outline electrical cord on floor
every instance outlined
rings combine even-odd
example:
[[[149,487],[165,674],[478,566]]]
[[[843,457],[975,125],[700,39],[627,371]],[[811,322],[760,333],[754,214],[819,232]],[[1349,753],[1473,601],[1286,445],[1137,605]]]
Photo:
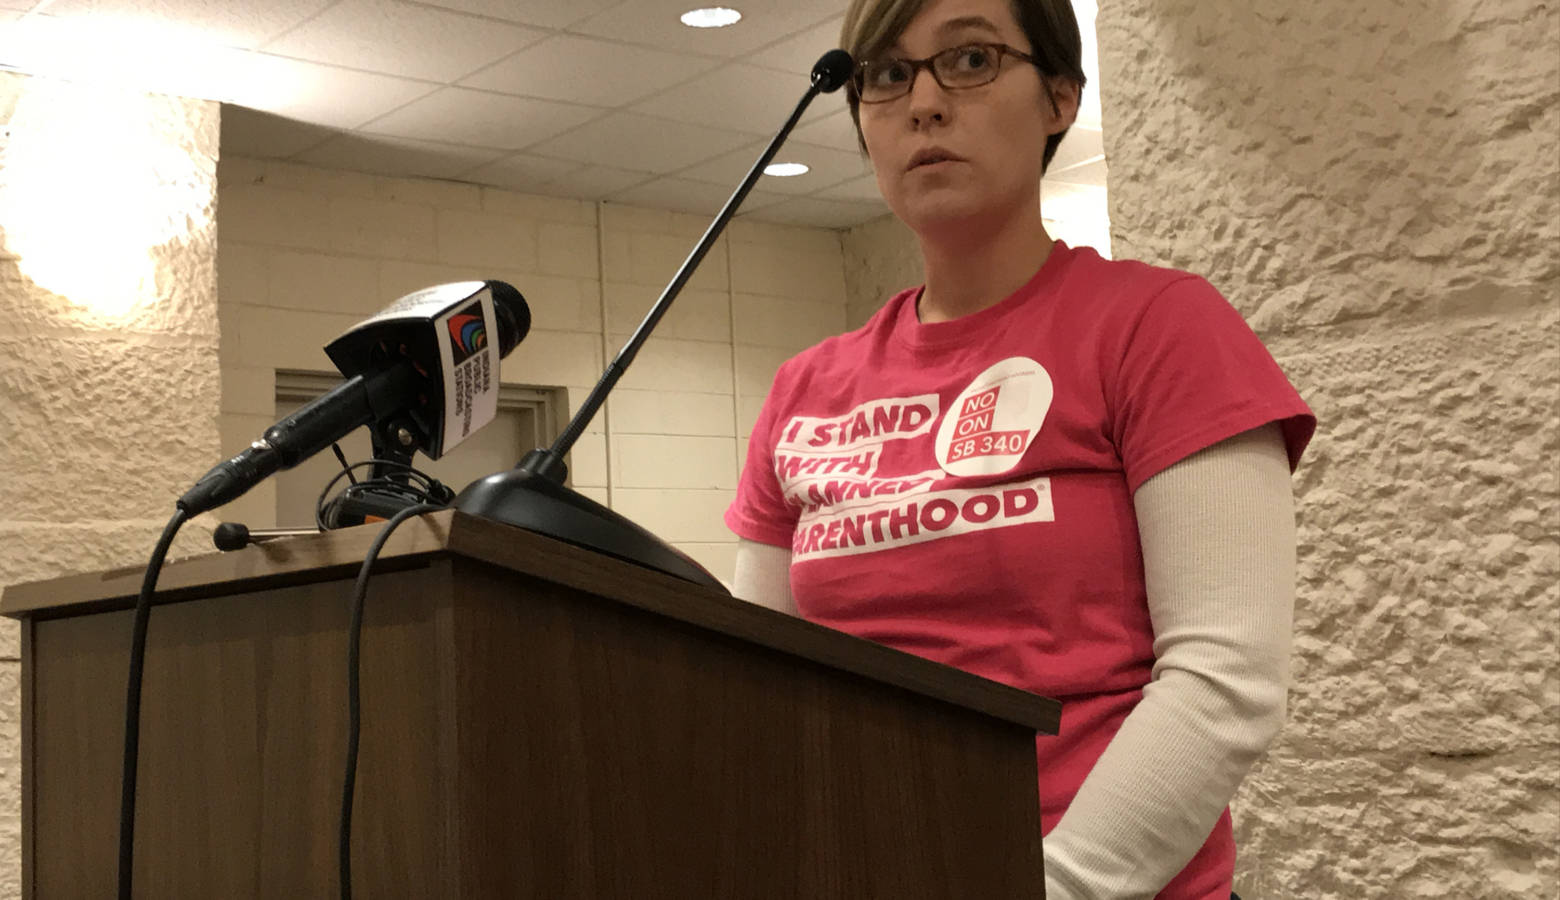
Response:
[[[364,607],[372,565],[393,532],[403,523],[414,516],[439,510],[442,506],[421,504],[398,511],[384,524],[367,552],[355,583],[348,635],[348,698],[349,728],[338,838],[340,893],[341,900],[351,900],[351,826],[361,722],[360,693],[360,642]]]
[[[134,851],[134,836],[141,694],[147,632],[151,601],[161,569],[173,539],[189,516],[181,506],[170,518],[147,566],[135,609],[129,665],[125,720],[118,864],[118,897],[122,900],[131,900]]]

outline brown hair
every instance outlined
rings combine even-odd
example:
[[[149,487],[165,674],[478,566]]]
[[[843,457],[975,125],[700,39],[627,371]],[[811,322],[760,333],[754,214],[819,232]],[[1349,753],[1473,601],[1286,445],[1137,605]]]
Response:
[[[1031,45],[1030,53],[1038,59],[1038,66],[1043,76],[1067,79],[1077,84],[1080,97],[1086,80],[1082,67],[1082,40],[1070,0],[1009,0],[1017,22]],[[928,0],[852,0],[842,24],[840,44],[858,61],[875,57],[894,43],[925,5]],[[847,92],[847,102],[864,151],[866,147],[860,130],[859,101],[853,86]],[[1065,130],[1048,138],[1043,158],[1042,172],[1048,166],[1065,134]]]

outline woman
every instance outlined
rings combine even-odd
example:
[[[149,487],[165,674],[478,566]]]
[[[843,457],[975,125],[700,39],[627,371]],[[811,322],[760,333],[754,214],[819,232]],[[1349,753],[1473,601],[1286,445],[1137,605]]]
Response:
[[[849,101],[884,198],[919,239],[926,285],[895,295],[863,329],[821,343],[782,366],[751,438],[746,467],[726,521],[740,537],[737,595],[1064,702],[1061,735],[1037,740],[1048,896],[1053,898],[1158,897],[1182,900],[1229,897],[1235,855],[1227,802],[1282,723],[1294,579],[1294,528],[1289,476],[1315,426],[1309,411],[1235,310],[1200,278],[1067,247],[1049,238],[1041,224],[1039,179],[1077,110],[1083,80],[1077,26],[1067,0],[853,0],[841,41],[860,63]]]

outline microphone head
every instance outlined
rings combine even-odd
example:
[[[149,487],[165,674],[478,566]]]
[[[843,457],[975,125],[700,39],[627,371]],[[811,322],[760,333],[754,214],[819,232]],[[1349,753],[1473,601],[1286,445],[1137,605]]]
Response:
[[[218,525],[213,533],[213,542],[217,549],[224,551],[233,551],[241,549],[248,545],[250,538],[249,531],[244,524],[233,522],[223,522]]]
[[[492,294],[497,322],[499,356],[504,357],[527,336],[531,323],[531,316],[527,303],[517,289],[505,282],[496,280],[485,281]]]
[[[830,93],[840,88],[848,82],[854,69],[854,61],[849,53],[841,49],[833,49],[824,54],[815,64],[811,73],[812,83],[817,86],[822,93]]]

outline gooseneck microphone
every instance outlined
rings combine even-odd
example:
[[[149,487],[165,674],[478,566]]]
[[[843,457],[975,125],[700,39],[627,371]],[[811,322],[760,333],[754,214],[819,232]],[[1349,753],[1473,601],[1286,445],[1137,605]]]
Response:
[[[813,84],[823,93],[831,93],[846,85],[854,71],[854,62],[850,54],[842,49],[835,49],[827,52],[815,63],[810,76]]]
[[[530,327],[530,312],[520,292],[502,281],[445,284],[407,295],[337,339],[325,350],[348,380],[270,427],[261,437],[237,455],[215,466],[176,502],[191,517],[232,501],[277,471],[295,466],[361,426],[377,423],[393,426],[400,444],[435,459],[472,429],[457,434],[447,411],[462,409],[469,396],[447,397],[463,365],[487,345],[487,322],[491,320],[498,339],[498,358],[504,357],[524,338]],[[485,372],[495,391],[498,373],[480,356],[471,367]],[[449,364],[462,351],[468,351],[465,358]]]
[[[560,482],[564,479],[563,457],[578,439],[675,299],[782,145],[814,98],[820,93],[831,93],[846,84],[853,70],[853,60],[847,51],[835,49],[823,55],[815,64],[810,75],[811,85],[790,116],[754,164],[629,340],[620,351],[564,431],[548,450],[533,452],[521,466],[531,465],[536,472]]]
[[[854,64],[848,52],[837,49],[824,54],[812,68],[810,86],[791,114],[743,179],[631,337],[608,366],[605,373],[552,446],[529,452],[515,469],[487,477],[467,487],[455,500],[456,509],[543,534],[722,591],[720,582],[690,558],[617,513],[563,486],[567,473],[563,458],[587,427],[625,371],[808,107],[817,94],[836,91],[850,79]]]

